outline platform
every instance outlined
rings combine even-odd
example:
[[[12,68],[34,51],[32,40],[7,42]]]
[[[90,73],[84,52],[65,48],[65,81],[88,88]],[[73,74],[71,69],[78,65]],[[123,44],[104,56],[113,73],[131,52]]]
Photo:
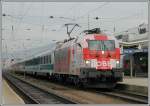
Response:
[[[2,87],[3,93],[2,100],[3,104],[14,104],[12,105],[19,104],[25,104],[23,100],[23,99],[20,98],[18,94],[14,93],[16,92],[14,91],[13,90],[4,79],[2,80],[3,84],[3,89]]]
[[[140,78],[136,77],[131,77],[133,78],[129,77],[124,77],[123,82],[118,82],[121,84],[134,85],[139,86],[143,86],[148,87],[148,78],[142,78],[138,77]]]
[[[123,82],[118,82],[117,87],[122,88],[120,89],[134,92],[146,95],[148,95],[148,78],[144,78],[132,77],[133,78],[129,77],[124,77]]]

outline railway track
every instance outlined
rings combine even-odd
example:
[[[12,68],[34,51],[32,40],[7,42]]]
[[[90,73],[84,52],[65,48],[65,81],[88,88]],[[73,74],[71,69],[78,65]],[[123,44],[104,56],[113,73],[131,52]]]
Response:
[[[140,94],[139,94],[132,92],[126,91],[122,91],[118,89],[114,89],[116,90],[108,91],[96,91],[96,93],[101,94],[102,94],[114,97],[128,101],[135,103],[144,104],[148,104],[148,96]]]
[[[59,85],[63,87],[61,88],[61,89],[66,89],[65,91],[72,91],[69,89],[80,90],[78,91],[88,92],[86,93],[90,92],[96,95],[103,95],[107,97],[107,98],[111,98],[115,100],[119,100],[117,101],[122,100],[127,102],[125,103],[138,104],[136,103],[141,104],[148,104],[148,96],[144,95],[131,92],[127,91],[120,91],[120,89],[108,90],[97,89],[93,89],[77,88],[75,87],[70,85],[66,85],[61,84],[57,83],[56,85]],[[42,82],[45,86],[49,87],[45,84],[52,83],[47,80],[48,79],[42,78],[39,79],[35,78],[31,77],[33,76],[28,76],[28,78],[31,78],[30,80],[33,79],[36,81],[33,83],[38,82]],[[60,90],[60,89],[60,88],[57,88],[56,86],[52,86],[56,89]],[[15,77],[20,79],[24,76],[19,76],[21,77]],[[98,98],[101,99],[103,98]],[[113,103],[115,102],[110,102]],[[80,103],[79,101],[78,103]],[[65,86],[65,88],[64,87]]]
[[[70,100],[68,100],[64,98],[49,92],[37,87],[22,80],[16,77],[12,76],[12,75],[7,73],[6,75],[6,73],[2,75],[4,76],[4,77],[7,81],[12,86],[18,91],[19,89],[20,94],[24,96],[23,98],[26,99],[25,102],[25,103],[30,104],[76,104],[76,103]]]

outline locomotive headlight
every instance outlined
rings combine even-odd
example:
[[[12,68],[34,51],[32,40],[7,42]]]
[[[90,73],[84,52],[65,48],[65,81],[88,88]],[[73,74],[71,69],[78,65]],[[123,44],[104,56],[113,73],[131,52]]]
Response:
[[[90,61],[88,60],[85,61],[86,64],[90,64]]]
[[[104,51],[102,51],[102,54],[104,54]]]
[[[121,62],[117,61],[116,62],[116,68],[119,68],[120,66],[119,62],[120,63]]]
[[[117,64],[119,64],[119,61],[116,61]]]

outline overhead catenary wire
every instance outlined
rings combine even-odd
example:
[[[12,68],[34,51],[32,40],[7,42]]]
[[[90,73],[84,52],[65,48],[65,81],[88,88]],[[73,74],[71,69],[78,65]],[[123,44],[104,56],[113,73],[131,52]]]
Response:
[[[73,20],[75,21],[86,16],[86,15],[94,11],[96,11],[96,10],[101,8],[109,3],[110,2],[105,2],[104,4],[98,7],[88,11],[87,13]],[[89,18],[91,17],[88,17],[88,30],[89,28]],[[63,28],[62,25],[59,29],[59,31]],[[88,16],[89,16],[90,15],[88,15]]]
[[[86,14],[93,12],[98,10],[109,3],[110,2],[105,2],[104,4],[98,7],[97,7],[94,9],[89,10]],[[129,18],[124,17],[126,18],[121,17],[119,20],[118,18],[114,20],[111,20],[110,17],[108,21],[107,19],[107,22],[112,22],[124,20]],[[51,26],[51,25],[54,26],[54,24],[58,24],[62,25],[59,23],[61,23],[60,19],[58,20],[53,20],[52,24],[50,25],[48,25],[44,24],[44,26]],[[37,25],[41,25],[42,27],[42,24],[38,24],[30,22],[29,24],[34,25],[34,24]],[[17,19],[22,20],[23,20],[23,16],[25,19],[25,14],[24,17],[23,15],[21,19],[19,18]],[[66,20],[62,18],[62,21]],[[25,21],[26,20],[22,21],[22,23],[25,22]],[[92,23],[92,20],[89,21]],[[82,16],[83,15],[79,16],[82,17]],[[59,28],[61,29],[62,27]],[[27,10],[26,9],[26,11],[27,11]],[[133,16],[134,16],[134,15],[133,14]],[[78,18],[79,18],[79,17],[78,16]],[[90,19],[91,19],[91,18],[90,17]],[[27,22],[28,21],[26,21],[26,22]],[[105,21],[105,22],[106,22],[106,21]]]
[[[103,18],[103,21],[105,21],[105,22],[113,22],[114,23],[115,21],[122,21],[122,20],[130,19],[130,18],[134,18],[134,17],[138,16],[138,13],[132,15],[126,16],[125,17],[119,17],[120,18],[114,19],[114,18],[111,19],[111,18],[108,19],[106,18],[107,20],[105,20],[105,18]],[[58,26],[56,24],[60,24],[61,23],[61,21],[64,22],[64,19],[61,20],[59,19],[60,20],[56,19],[55,21],[53,20],[53,23],[50,24],[44,24],[44,26]],[[38,24],[38,23],[32,23],[24,20],[24,22],[25,22],[32,25],[38,25],[38,26],[42,26],[42,24]],[[11,16],[12,18],[15,18],[17,20],[17,19],[20,20],[20,16],[19,17]],[[60,31],[63,28],[61,24],[60,27],[57,31]],[[93,24],[94,23],[94,20],[90,20],[90,23],[92,23]],[[80,22],[77,22],[79,23],[82,24],[83,27],[83,23]],[[86,22],[84,24],[88,24]],[[93,18],[93,17],[90,17],[90,18]],[[114,19],[114,20],[113,19]]]
[[[18,24],[18,29],[17,30],[18,32],[19,27],[20,29],[21,23],[22,23],[24,18],[30,10],[32,6],[31,7],[31,2],[30,4],[22,16]],[[17,33],[17,32],[16,32],[16,33]]]
[[[96,11],[101,8],[104,7],[104,6],[109,4],[109,2],[105,2],[104,4],[100,6],[90,10],[84,14],[76,18],[76,20],[80,19],[86,16],[91,13],[91,12]]]

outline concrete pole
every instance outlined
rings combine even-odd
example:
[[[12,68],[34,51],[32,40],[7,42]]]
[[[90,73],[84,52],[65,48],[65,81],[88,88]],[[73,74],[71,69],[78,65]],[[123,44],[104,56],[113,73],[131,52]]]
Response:
[[[2,95],[3,97],[2,93],[3,89],[2,88],[2,1],[0,0],[0,82],[1,80],[0,85],[0,95],[1,99],[0,97],[0,103],[3,104],[2,101]]]

